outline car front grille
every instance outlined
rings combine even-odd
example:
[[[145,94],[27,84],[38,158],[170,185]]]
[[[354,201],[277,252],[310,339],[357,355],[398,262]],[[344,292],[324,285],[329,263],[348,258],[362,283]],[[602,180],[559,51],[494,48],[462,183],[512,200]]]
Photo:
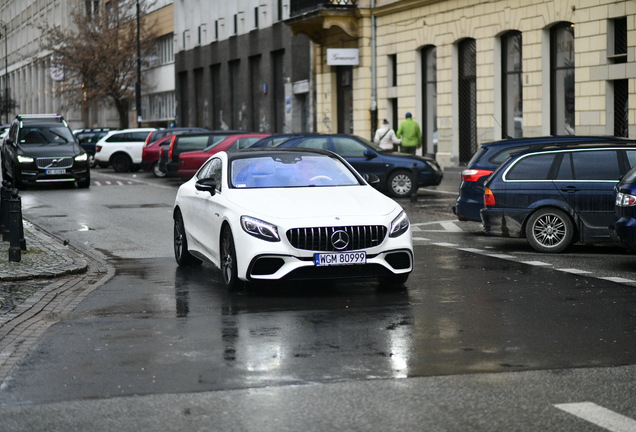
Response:
[[[380,225],[373,225],[371,226],[345,226],[296,228],[288,230],[286,234],[288,241],[297,249],[307,250],[337,252],[366,249],[381,244],[386,236],[387,232],[387,227]]]
[[[72,167],[73,163],[73,158],[69,157],[61,157],[57,158],[53,157],[45,157],[41,158],[37,158],[36,161],[37,166],[41,169],[62,168],[68,168]]]

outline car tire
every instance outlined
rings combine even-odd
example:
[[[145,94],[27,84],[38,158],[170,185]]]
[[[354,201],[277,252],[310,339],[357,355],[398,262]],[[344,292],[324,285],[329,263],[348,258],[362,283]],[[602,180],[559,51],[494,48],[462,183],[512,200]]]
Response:
[[[527,222],[525,230],[527,240],[532,247],[539,252],[550,253],[558,253],[564,251],[572,242],[574,235],[574,227],[571,219],[564,211],[554,208],[543,208],[532,213]]]
[[[90,178],[90,171],[85,178],[83,179],[85,180],[79,181],[77,183],[77,187],[80,188],[89,188],[90,186],[91,181]]]
[[[393,172],[388,176],[387,183],[387,189],[389,193],[392,197],[400,198],[409,197],[413,191],[413,189],[418,187],[413,183],[410,172],[405,170],[399,170]]]
[[[226,227],[222,229],[221,240],[221,260],[220,265],[223,282],[228,290],[233,291],[237,290],[243,287],[244,283],[238,279],[236,251],[232,233],[230,227]]]
[[[162,178],[166,177],[166,173],[161,170],[158,162],[155,162],[152,166],[151,170],[154,176],[158,178]]]
[[[129,156],[123,153],[117,153],[111,157],[110,163],[113,167],[116,172],[127,172],[131,170],[132,166],[132,161]]]
[[[201,260],[195,257],[188,251],[188,247],[184,223],[181,215],[178,211],[174,217],[174,232],[173,239],[175,260],[179,266],[193,266],[201,264]]]

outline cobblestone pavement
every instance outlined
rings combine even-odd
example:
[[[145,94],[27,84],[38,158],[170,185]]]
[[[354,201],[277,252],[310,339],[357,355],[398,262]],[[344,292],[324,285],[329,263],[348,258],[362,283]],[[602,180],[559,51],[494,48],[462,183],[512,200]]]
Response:
[[[114,268],[99,257],[94,255],[89,251],[80,251],[43,231],[27,221],[23,222],[27,250],[21,252],[20,262],[9,262],[9,242],[0,242],[4,252],[0,250],[0,304],[6,303],[5,297],[12,297],[12,308],[0,308],[0,386],[13,367],[50,325],[60,321],[76,307],[88,294],[114,276]],[[15,290],[21,291],[24,295],[12,295]]]

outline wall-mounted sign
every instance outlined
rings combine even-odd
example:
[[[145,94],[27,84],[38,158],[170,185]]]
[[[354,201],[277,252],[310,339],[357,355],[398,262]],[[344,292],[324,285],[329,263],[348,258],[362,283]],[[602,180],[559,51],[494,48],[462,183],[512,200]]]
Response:
[[[335,66],[342,65],[359,65],[359,49],[327,49],[327,64]]]

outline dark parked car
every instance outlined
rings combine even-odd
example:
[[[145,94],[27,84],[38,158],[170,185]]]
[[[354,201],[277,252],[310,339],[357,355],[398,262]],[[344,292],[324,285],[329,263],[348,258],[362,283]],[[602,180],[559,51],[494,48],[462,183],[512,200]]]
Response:
[[[618,183],[615,188],[615,221],[610,228],[610,234],[615,241],[632,250],[636,250],[636,168],[632,168]]]
[[[484,183],[490,174],[496,170],[500,164],[506,160],[511,153],[517,152],[529,149],[533,146],[560,145],[566,145],[574,143],[626,142],[623,138],[595,136],[548,136],[546,137],[531,137],[496,141],[483,144],[470,160],[461,174],[461,181],[458,197],[453,211],[461,221],[481,221],[480,211],[483,207],[483,201]]]
[[[266,137],[262,139],[250,146],[250,148],[254,148],[275,147],[279,145],[283,142],[289,139],[304,136],[313,135],[309,133],[289,133],[287,134],[281,134],[271,135]]]
[[[438,185],[442,181],[443,173],[436,161],[430,158],[383,150],[378,146],[358,136],[342,134],[333,134],[329,135],[313,135],[289,139],[277,147],[294,147],[319,149],[331,151],[343,157],[360,173],[378,176],[380,180],[378,188],[394,197],[408,197],[420,187]],[[412,182],[414,165],[417,173],[417,183]]]
[[[203,133],[190,133],[181,135],[177,135],[176,139],[172,142],[167,150],[162,152],[158,167],[170,177],[176,177],[180,166],[179,155],[183,152],[203,150],[204,149],[210,147],[231,135],[249,133],[242,131],[212,131]]]
[[[541,252],[561,252],[574,242],[594,243],[611,241],[608,228],[614,220],[614,188],[619,178],[636,165],[636,140],[630,145],[602,144],[574,144],[566,146],[549,146],[514,154],[495,171],[485,183],[484,198],[485,207],[480,211],[485,233],[509,237],[525,237],[533,248]]]
[[[89,155],[89,159],[92,167],[94,162],[95,150],[96,143],[109,132],[114,129],[108,128],[87,128],[83,129],[76,129],[72,131],[79,143]]]
[[[20,115],[16,116],[2,145],[2,169],[3,179],[11,180],[15,187],[21,188],[30,183],[76,182],[79,188],[88,188],[90,184],[90,171],[88,155],[81,147],[77,141],[67,123],[62,116],[51,114],[45,115]]]
[[[208,129],[196,127],[179,127],[181,128],[176,128],[158,129],[148,135],[145,145],[149,145],[156,141],[169,135],[179,135],[183,134],[190,133],[211,132]]]

